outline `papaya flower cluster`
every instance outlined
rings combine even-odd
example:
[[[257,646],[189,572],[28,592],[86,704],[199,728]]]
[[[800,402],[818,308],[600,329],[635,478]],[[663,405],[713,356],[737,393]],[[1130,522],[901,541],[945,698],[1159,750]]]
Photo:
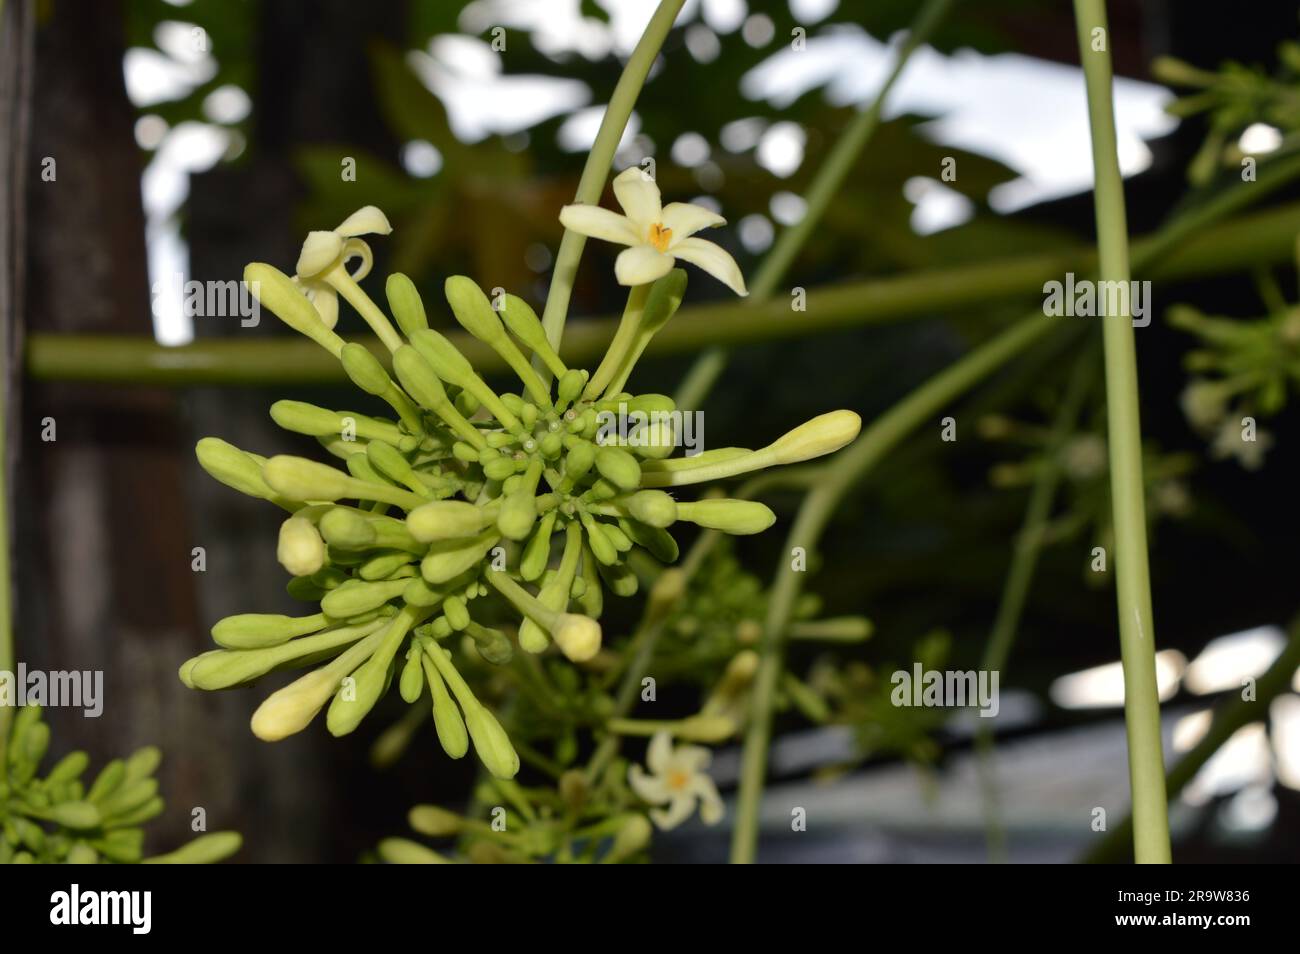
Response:
[[[43,777],[39,772],[51,739],[39,706],[22,707],[12,722],[4,750],[4,764],[0,768],[0,864],[19,863],[213,863],[236,853],[242,838],[235,832],[217,832],[201,835],[172,853],[143,857],[144,823],[162,814],[164,806],[154,774],[162,756],[156,747],[144,747],[125,759],[111,760],[90,782],[83,779],[91,761],[85,751],[73,751],[57,762]]]
[[[839,449],[857,436],[861,419],[849,410],[820,415],[761,449],[717,448],[690,457],[672,456],[677,444],[671,398],[628,391],[630,374],[652,338],[676,313],[685,289],[686,273],[670,267],[652,281],[633,285],[613,342],[594,371],[566,366],[527,302],[505,293],[493,301],[467,276],[447,278],[444,297],[456,323],[495,352],[519,381],[516,391],[493,390],[451,340],[430,326],[423,301],[408,277],[393,273],[386,282],[387,313],[356,282],[373,259],[361,235],[392,231],[381,211],[367,206],[334,231],[310,234],[292,278],[266,263],[249,264],[243,278],[264,307],[335,356],[354,385],[390,408],[379,416],[281,400],[270,414],[283,429],[316,438],[337,465],[290,455],[263,457],[210,436],[197,444],[199,462],[218,481],[284,509],[276,556],[290,576],[289,595],[316,606],[303,615],[241,614],[218,621],[211,631],[218,648],[184,662],[179,675],[191,688],[215,690],[254,682],[274,670],[306,667],[310,671],[266,698],[251,717],[252,732],[264,740],[279,740],[305,728],[326,706],[326,726],[334,736],[352,732],[395,681],[405,702],[431,705],[437,736],[449,757],[463,757],[471,744],[492,776],[509,780],[519,769],[519,758],[500,722],[461,675],[466,651],[493,665],[506,665],[515,654],[556,651],[575,665],[592,660],[602,648],[601,613],[606,594],[630,598],[639,586],[627,557],[639,548],[667,565],[679,556],[671,529],[682,523],[738,535],[760,533],[776,519],[766,505],[745,499],[677,499],[678,489],[817,457]],[[387,362],[333,330],[338,296],[353,306],[385,348]],[[518,626],[486,626],[503,604]],[[602,426],[610,414],[636,418],[633,428]]]

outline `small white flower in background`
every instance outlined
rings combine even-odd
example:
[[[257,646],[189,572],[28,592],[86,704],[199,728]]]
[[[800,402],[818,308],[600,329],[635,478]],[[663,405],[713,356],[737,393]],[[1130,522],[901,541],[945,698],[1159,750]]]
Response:
[[[336,325],[338,313],[337,292],[325,279],[337,266],[345,266],[351,259],[360,259],[361,264],[351,275],[352,281],[359,281],[368,274],[373,264],[371,248],[357,236],[371,234],[386,235],[391,233],[392,227],[383,212],[374,206],[366,206],[351,215],[333,231],[311,231],[305,240],[296,267],[294,282],[302,287],[305,295],[315,306],[325,326],[332,329]]]
[[[1262,467],[1266,453],[1274,443],[1272,435],[1262,429],[1257,429],[1254,441],[1243,440],[1241,420],[1234,415],[1225,419],[1216,432],[1211,443],[1211,454],[1216,459],[1235,458],[1244,469],[1254,471]]]
[[[698,266],[742,296],[748,294],[740,269],[730,254],[714,243],[692,236],[702,229],[725,224],[725,219],[703,206],[677,202],[663,207],[659,187],[638,167],[631,167],[618,175],[612,183],[615,196],[626,214],[622,215],[596,205],[575,204],[562,207],[559,220],[565,227],[586,236],[628,246],[616,259],[615,270],[618,283],[630,286],[649,284],[666,275],[680,259]]]
[[[724,812],[723,804],[715,784],[705,771],[713,758],[710,750],[701,746],[682,745],[674,748],[668,731],[659,731],[652,737],[647,754],[648,775],[638,764],[629,767],[629,783],[639,798],[652,805],[668,805],[667,809],[650,809],[649,816],[662,831],[675,828],[690,817],[698,803],[701,819],[707,824],[715,824],[722,819]]]

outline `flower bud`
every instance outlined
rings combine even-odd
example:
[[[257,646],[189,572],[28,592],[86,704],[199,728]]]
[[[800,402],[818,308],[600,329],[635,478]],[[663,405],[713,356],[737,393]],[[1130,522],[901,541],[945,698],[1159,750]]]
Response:
[[[596,451],[595,465],[600,474],[622,490],[629,490],[638,487],[640,483],[641,471],[640,465],[634,456],[621,449],[614,447],[601,447]]]
[[[347,343],[341,348],[340,360],[347,375],[360,389],[372,395],[381,396],[387,392],[392,385],[392,381],[378,359],[363,345],[355,343]]]
[[[837,410],[816,417],[793,429],[765,448],[764,452],[770,454],[774,464],[789,464],[801,462],[837,451],[854,440],[860,431],[862,418],[854,412],[845,410]]]
[[[492,713],[483,705],[473,705],[465,713],[466,725],[478,755],[483,764],[494,777],[501,779],[510,779],[516,775],[520,766],[519,758],[505,731]]]
[[[332,547],[347,550],[363,550],[375,545],[377,533],[370,523],[359,512],[343,507],[336,507],[324,514],[318,523],[318,530],[327,543]]]
[[[420,564],[421,574],[426,582],[433,584],[445,583],[479,564],[500,539],[500,533],[490,530],[464,541],[436,541]]]
[[[560,378],[557,387],[557,405],[562,408],[569,405],[578,398],[586,384],[588,375],[586,371],[578,369],[568,369]]]
[[[263,478],[260,465],[252,456],[225,441],[212,437],[200,439],[196,446],[196,455],[203,469],[221,483],[249,496],[271,500],[278,496]]]
[[[448,339],[431,328],[418,332],[411,337],[412,345],[432,368],[437,377],[442,381],[463,388],[472,383],[477,377],[472,366]]]
[[[754,501],[731,499],[707,499],[688,503],[678,502],[677,507],[678,518],[695,523],[700,526],[736,535],[746,535],[760,533],[775,523],[775,514],[764,504]]]
[[[421,834],[434,838],[455,835],[462,830],[464,819],[459,815],[435,805],[423,804],[414,806],[409,810],[407,818],[410,827]]]
[[[630,515],[635,519],[651,527],[664,528],[672,525],[678,519],[678,505],[676,500],[666,492],[657,490],[642,490],[621,500]]]
[[[326,551],[324,542],[314,526],[309,520],[299,517],[291,517],[281,525],[277,547],[277,560],[293,576],[307,576],[321,569],[326,563]]]
[[[583,615],[562,613],[551,630],[551,636],[559,648],[571,661],[582,662],[591,659],[600,649],[602,638],[601,626],[593,619]]]
[[[602,860],[607,863],[618,863],[643,851],[649,844],[653,829],[647,818],[639,814],[628,814],[624,819],[616,831],[611,847]]]
[[[173,852],[144,859],[144,863],[155,864],[208,864],[220,861],[238,852],[242,846],[242,836],[236,832],[212,832],[200,835]]]
[[[394,317],[402,331],[408,338],[418,331],[428,328],[428,321],[422,300],[413,282],[403,273],[392,273],[386,281],[386,296]]]
[[[260,303],[271,311],[288,326],[311,339],[337,357],[345,342],[325,325],[315,307],[305,296],[302,290],[280,271],[265,263],[252,263],[245,267],[244,282]]]
[[[355,488],[353,479],[334,468],[308,459],[286,455],[279,455],[269,459],[263,467],[263,477],[272,489],[291,500],[304,501],[312,500],[333,501],[347,496]]]
[[[449,859],[416,842],[401,838],[389,837],[380,841],[376,849],[381,860],[389,864],[451,864]]]
[[[406,518],[407,528],[415,539],[423,543],[471,537],[478,534],[490,519],[483,509],[465,501],[444,500],[427,503],[411,511]]]
[[[337,619],[346,619],[378,608],[401,594],[408,584],[408,580],[379,581],[373,582],[355,579],[351,579],[329,592],[321,601],[321,608],[324,613]]]
[[[320,614],[299,618],[276,614],[238,614],[221,619],[211,627],[212,639],[220,646],[227,649],[255,649],[279,645],[297,637],[320,630],[326,623],[324,616]]]
[[[680,721],[675,728],[675,733],[681,740],[706,743],[719,743],[729,738],[737,731],[737,725],[731,718],[724,716],[716,716],[699,714]]]

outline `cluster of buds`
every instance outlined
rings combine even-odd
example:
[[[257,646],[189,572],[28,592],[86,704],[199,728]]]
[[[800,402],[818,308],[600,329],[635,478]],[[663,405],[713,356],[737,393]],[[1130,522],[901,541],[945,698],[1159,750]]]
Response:
[[[723,448],[675,459],[674,403],[664,395],[630,393],[625,386],[649,340],[677,312],[687,276],[678,268],[633,288],[608,353],[593,372],[565,366],[529,304],[510,294],[490,300],[472,280],[456,275],[445,282],[447,306],[462,328],[494,351],[521,382],[517,394],[492,389],[450,339],[432,328],[413,282],[399,273],[388,278],[385,295],[397,327],[356,282],[368,271],[372,254],[358,235],[391,231],[381,212],[368,206],[334,231],[309,235],[293,279],[267,264],[249,264],[244,278],[263,306],[337,357],[353,384],[389,405],[392,416],[373,416],[282,400],[272,407],[272,418],[284,429],[315,437],[344,467],[293,456],[260,457],[212,437],[199,441],[199,462],[216,480],[287,510],[276,551],[294,597],[320,606],[302,617],[247,613],[220,620],[211,631],[220,648],[185,662],[180,676],[188,686],[211,690],[249,683],[277,668],[311,666],[310,672],[268,697],[253,715],[251,728],[260,739],[277,740],[303,729],[328,703],[327,726],[337,736],[354,730],[395,679],[407,703],[430,699],[437,736],[450,757],[463,757],[470,742],[493,777],[512,778],[520,759],[500,724],[461,675],[453,650],[467,646],[489,664],[504,665],[516,651],[539,654],[554,647],[574,664],[589,661],[602,649],[600,618],[605,591],[627,598],[639,588],[627,556],[637,548],[668,564],[679,555],[670,527],[683,522],[732,534],[756,534],[774,523],[774,514],[762,503],[741,499],[677,500],[674,489],[833,453],[857,436],[861,420],[848,410],[815,417],[763,449]],[[389,367],[362,344],[344,341],[332,328],[335,311],[318,307],[340,295],[354,307],[388,350]],[[484,625],[479,600],[496,595],[519,621],[514,633]],[[633,426],[606,426],[611,415],[633,421]],[[346,266],[354,257],[363,263],[354,274]]]
[[[84,751],[73,751],[56,763],[44,776],[37,775],[50,743],[50,728],[42,719],[40,706],[21,707],[11,725],[0,775],[0,863],[212,863],[236,853],[242,838],[232,831],[201,835],[173,853],[143,858],[144,823],[162,814],[164,806],[154,774],[162,757],[156,747],[144,747],[125,759],[111,760],[88,785],[83,779],[90,759]]]

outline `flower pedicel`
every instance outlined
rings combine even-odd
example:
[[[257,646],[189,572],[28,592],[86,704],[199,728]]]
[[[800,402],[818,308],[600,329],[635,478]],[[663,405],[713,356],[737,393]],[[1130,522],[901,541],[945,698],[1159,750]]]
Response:
[[[200,463],[216,480],[285,509],[276,556],[291,575],[289,594],[318,607],[303,615],[243,614],[220,620],[211,631],[218,648],[184,662],[180,679],[193,688],[215,690],[254,682],[274,669],[311,667],[309,672],[265,699],[250,721],[257,737],[275,741],[302,730],[327,706],[326,725],[335,736],[352,732],[395,680],[405,702],[431,704],[441,746],[455,759],[473,748],[494,777],[511,778],[520,760],[497,719],[476,697],[456,667],[458,653],[475,652],[491,664],[506,664],[516,650],[539,654],[554,646],[576,664],[599,652],[604,591],[631,597],[639,586],[626,558],[637,547],[670,564],[679,550],[669,528],[681,521],[732,534],[761,533],[776,519],[762,503],[739,499],[677,500],[668,490],[828,454],[851,442],[861,428],[858,414],[844,410],[818,416],[762,449],[723,448],[676,459],[671,398],[625,390],[632,369],[652,337],[677,311],[687,282],[672,256],[696,263],[744,294],[739,268],[722,249],[688,234],[722,220],[705,210],[677,203],[660,208],[658,189],[634,168],[614,181],[630,225],[613,230],[614,214],[588,206],[567,206],[563,217],[579,230],[632,245],[619,259],[619,280],[633,286],[618,332],[595,372],[568,367],[549,343],[536,313],[521,299],[507,294],[495,306],[472,280],[458,275],[445,281],[446,300],[458,324],[497,353],[521,381],[518,394],[493,391],[449,339],[431,328],[414,284],[401,273],[388,277],[385,296],[397,327],[355,281],[371,267],[371,250],[359,236],[391,231],[379,209],[363,207],[333,232],[313,232],[307,239],[293,280],[268,264],[249,264],[244,278],[263,306],[336,357],[356,387],[388,404],[392,416],[380,417],[283,400],[272,405],[271,416],[285,430],[315,437],[342,467],[286,455],[265,458],[209,436],[196,446]],[[339,294],[355,308],[390,353],[392,373],[363,345],[347,342],[334,331]],[[507,603],[520,623],[516,638],[475,621],[477,603],[492,594]],[[639,425],[610,435],[600,424],[610,414],[638,417]],[[548,378],[535,371],[526,352],[535,356]],[[354,257],[363,263],[354,275],[345,266]]]

